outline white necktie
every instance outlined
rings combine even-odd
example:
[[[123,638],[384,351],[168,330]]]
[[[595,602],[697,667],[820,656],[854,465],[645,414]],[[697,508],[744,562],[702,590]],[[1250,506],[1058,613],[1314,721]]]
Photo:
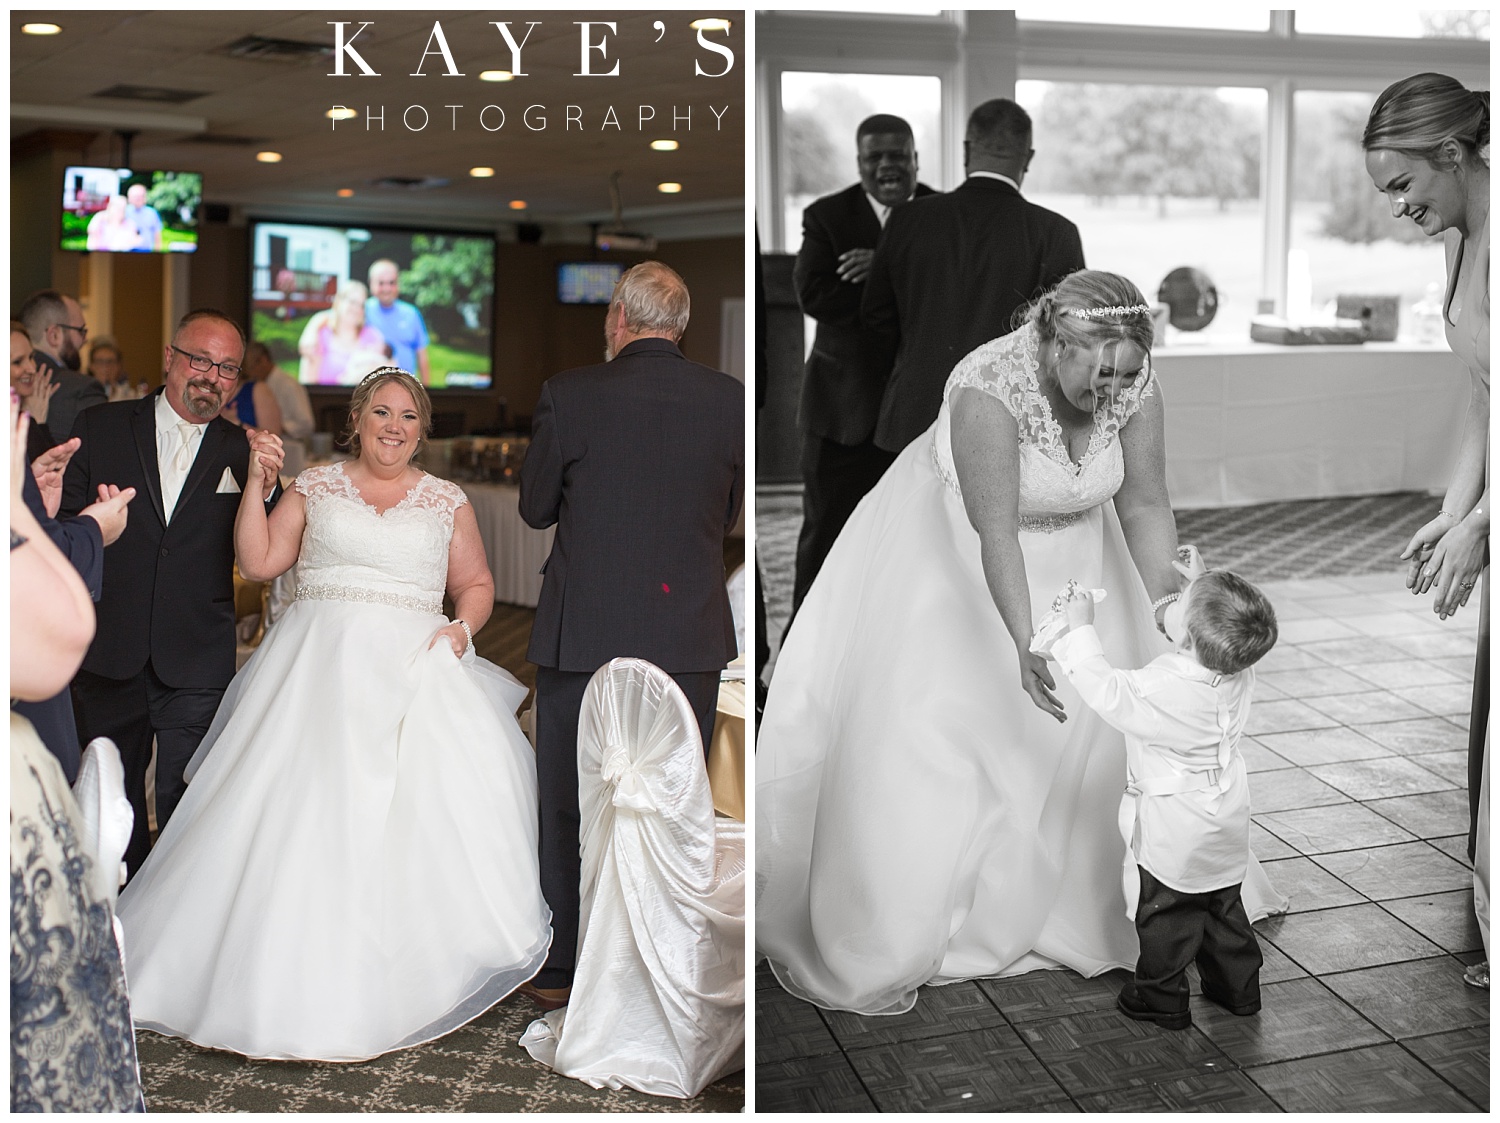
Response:
[[[176,456],[174,467],[176,472],[180,476],[185,476],[191,467],[194,458],[193,453],[193,440],[198,426],[190,422],[180,421],[177,426],[181,439],[181,444]]]

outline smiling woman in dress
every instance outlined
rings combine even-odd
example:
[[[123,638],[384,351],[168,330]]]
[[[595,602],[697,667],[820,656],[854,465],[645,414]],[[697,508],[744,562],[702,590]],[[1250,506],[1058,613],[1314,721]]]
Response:
[[[187,792],[150,856],[121,899],[132,1000],[139,1026],[256,1057],[353,1061],[432,1040],[478,1015],[537,973],[552,937],[538,877],[535,764],[513,714],[527,689],[501,669],[474,656],[470,638],[492,611],[492,583],[475,519],[461,490],[412,466],[432,416],[428,395],[410,374],[388,367],[371,373],[352,395],[349,463],[306,470],[267,519],[262,498],[274,481],[278,437],[257,433],[236,527],[236,559],[247,578],[266,581],[298,564],[298,596],[233,682],[191,767]],[[445,590],[456,606],[453,621],[441,615]]]

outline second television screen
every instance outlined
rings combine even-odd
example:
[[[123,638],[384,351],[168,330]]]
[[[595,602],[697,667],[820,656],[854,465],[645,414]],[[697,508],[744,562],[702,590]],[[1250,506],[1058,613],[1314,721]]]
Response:
[[[252,335],[269,347],[277,364],[305,385],[353,386],[375,367],[392,364],[412,372],[428,387],[473,389],[491,386],[492,324],[495,241],[489,235],[428,232],[406,229],[327,226],[260,221],[252,227]]]

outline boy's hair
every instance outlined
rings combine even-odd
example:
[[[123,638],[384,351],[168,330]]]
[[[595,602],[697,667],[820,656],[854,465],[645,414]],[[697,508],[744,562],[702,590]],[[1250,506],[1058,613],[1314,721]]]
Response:
[[[1194,654],[1202,665],[1221,674],[1234,674],[1256,663],[1273,647],[1278,637],[1278,627],[1274,609],[1267,597],[1255,586],[1228,570],[1213,570],[1194,581],[1185,624],[1192,641]]]

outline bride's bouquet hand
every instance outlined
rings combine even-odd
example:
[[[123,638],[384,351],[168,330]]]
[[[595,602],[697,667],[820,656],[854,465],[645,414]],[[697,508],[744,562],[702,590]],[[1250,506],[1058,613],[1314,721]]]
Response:
[[[1056,687],[1055,680],[1047,665],[1045,656],[1026,650],[1019,651],[1022,687],[1037,707],[1062,722],[1066,721],[1066,714],[1061,704],[1052,692]]]

